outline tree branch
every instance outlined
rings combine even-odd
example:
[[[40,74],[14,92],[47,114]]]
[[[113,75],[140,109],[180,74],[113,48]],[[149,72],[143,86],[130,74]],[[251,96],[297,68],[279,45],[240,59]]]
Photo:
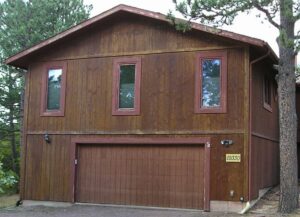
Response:
[[[268,10],[262,7],[259,3],[255,2],[254,5],[254,7],[265,14],[269,22],[278,29],[280,29],[281,26],[276,22],[274,21],[273,17]]]

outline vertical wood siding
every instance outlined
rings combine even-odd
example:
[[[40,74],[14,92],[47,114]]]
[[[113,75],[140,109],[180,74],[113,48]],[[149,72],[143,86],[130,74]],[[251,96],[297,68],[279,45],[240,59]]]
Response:
[[[278,142],[273,142],[269,140],[264,139],[253,136],[252,139],[252,150],[253,156],[252,154],[251,169],[251,180],[250,180],[252,188],[250,199],[254,199],[258,197],[259,190],[265,188],[273,186],[279,184],[279,147]]]
[[[57,136],[51,136],[51,144],[48,144],[43,140],[43,136],[28,136],[27,143],[26,168],[25,183],[25,199],[32,200],[67,201],[72,201],[72,187],[69,182],[71,173],[70,169],[70,156],[69,151],[70,137],[68,136],[61,137]]]
[[[244,165],[248,162],[247,151],[244,147],[246,143],[248,110],[247,75],[245,71],[245,50],[243,46],[211,35],[193,32],[185,34],[177,32],[170,26],[146,20],[133,19],[129,17],[127,21],[123,19],[101,26],[95,26],[87,32],[57,44],[53,47],[41,52],[32,64],[30,69],[31,77],[29,82],[30,94],[28,102],[27,131],[27,151],[25,175],[25,186],[24,199],[64,201],[72,201],[72,190],[69,182],[70,174],[70,138],[82,135],[100,136],[111,135],[140,135],[155,136],[160,135],[178,137],[204,136],[212,138],[210,190],[211,200],[221,200],[238,201],[241,196],[247,199],[247,188],[248,184]],[[195,69],[197,50],[226,49],[228,54],[227,95],[227,114],[194,114]],[[142,61],[141,86],[141,114],[137,116],[112,116],[111,111],[113,62],[114,58],[125,56],[140,56]],[[65,117],[43,117],[39,115],[42,73],[45,64],[51,60],[65,60],[68,66],[66,92]],[[225,163],[225,153],[242,153],[242,163]],[[222,139],[232,139],[235,143],[229,148],[225,148],[220,144]],[[48,132],[52,140],[51,144],[46,144],[43,139],[44,132]],[[235,190],[235,195],[230,197],[229,190]]]
[[[80,202],[137,205],[164,207],[203,209],[204,167],[204,147],[185,145],[186,146],[171,145],[131,145],[127,146],[121,145],[85,145],[79,146],[78,153],[77,188],[76,201]]]
[[[194,96],[195,62],[196,52],[190,52],[166,54],[157,54],[142,56],[141,101],[141,116],[112,116],[111,102],[112,98],[112,86],[113,58],[100,58],[80,60],[68,60],[67,87],[66,94],[65,117],[40,117],[39,111],[41,88],[40,84],[43,67],[42,63],[36,65],[32,67],[32,77],[31,81],[32,93],[30,97],[30,106],[28,119],[28,131],[83,131],[87,132],[92,131],[121,132],[139,131],[143,132],[148,131],[185,131],[189,130],[200,131],[218,131],[229,130],[234,131],[243,130],[244,124],[244,112],[245,96],[243,67],[243,50],[234,49],[228,51],[228,84],[227,89],[228,93],[227,114],[195,114],[193,109],[194,101]]]
[[[255,65],[253,69],[252,78],[253,83],[252,92],[252,140],[251,147],[252,159],[250,163],[251,165],[251,181],[250,179],[251,190],[250,195],[251,199],[257,198],[259,189],[270,187],[279,183],[279,127],[278,112],[277,89],[274,76],[270,72],[270,68],[266,63],[260,62]],[[263,107],[263,83],[265,75],[269,75],[272,79],[271,96],[272,113]]]

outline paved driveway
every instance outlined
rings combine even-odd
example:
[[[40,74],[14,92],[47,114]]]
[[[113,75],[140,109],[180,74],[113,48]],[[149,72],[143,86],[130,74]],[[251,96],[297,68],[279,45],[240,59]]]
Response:
[[[57,208],[37,206],[38,207],[21,207],[17,208],[5,209],[0,210],[0,217],[203,217],[209,216],[216,217],[223,216],[232,217],[240,217],[241,215],[236,214],[214,213],[210,213],[198,211],[171,210],[148,209],[136,208],[111,207],[98,206],[74,205],[73,206],[64,208]]]

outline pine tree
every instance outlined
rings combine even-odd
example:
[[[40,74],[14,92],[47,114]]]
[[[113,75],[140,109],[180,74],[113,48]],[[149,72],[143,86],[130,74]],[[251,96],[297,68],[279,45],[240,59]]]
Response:
[[[10,56],[54,35],[75,25],[88,18],[92,7],[91,5],[84,5],[82,0],[4,0],[0,5],[0,138],[1,140],[0,145],[9,142],[11,149],[11,157],[10,165],[4,165],[5,168],[9,167],[18,175],[18,161],[19,155],[18,148],[20,133],[20,123],[22,123],[22,96],[24,85],[23,76],[26,71],[5,65],[4,60]]]

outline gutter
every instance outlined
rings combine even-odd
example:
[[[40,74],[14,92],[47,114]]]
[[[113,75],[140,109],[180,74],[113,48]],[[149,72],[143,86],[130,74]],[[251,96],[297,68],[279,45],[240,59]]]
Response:
[[[249,200],[246,206],[242,211],[241,214],[242,214],[248,211],[252,206],[250,205],[251,197],[251,171],[252,167],[251,163],[252,159],[252,135],[252,83],[253,65],[262,60],[268,57],[271,53],[272,52],[269,46],[266,46],[268,50],[267,49],[267,53],[255,59],[250,62],[249,71],[249,93],[250,91],[249,98],[249,126],[248,153],[248,196]]]

